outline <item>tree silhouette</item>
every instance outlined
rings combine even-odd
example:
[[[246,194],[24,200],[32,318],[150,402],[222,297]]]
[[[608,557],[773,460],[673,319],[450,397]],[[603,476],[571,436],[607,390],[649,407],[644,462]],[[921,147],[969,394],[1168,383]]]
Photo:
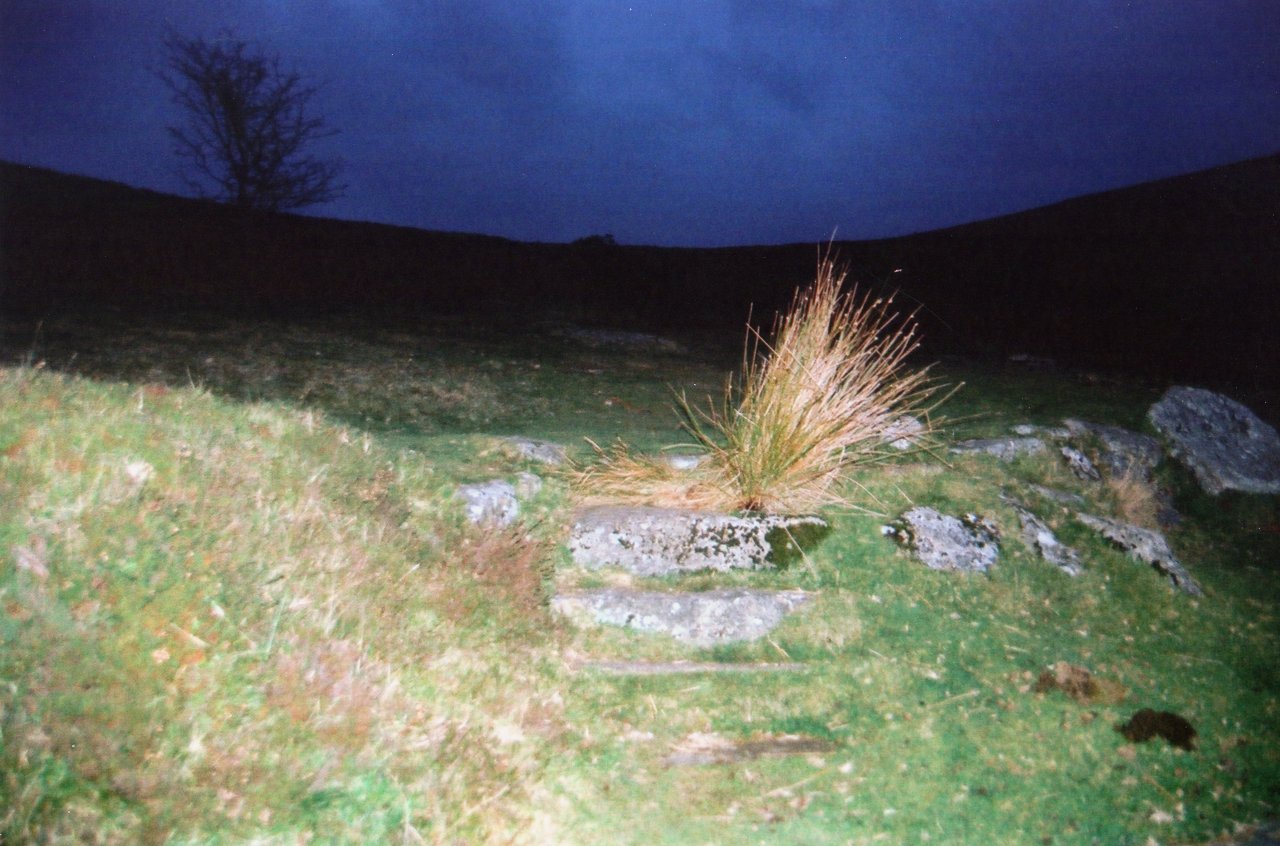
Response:
[[[298,73],[282,71],[278,56],[254,52],[248,44],[226,33],[212,43],[171,34],[167,37],[168,63],[160,75],[173,93],[173,99],[186,113],[186,125],[168,127],[177,154],[189,162],[188,184],[201,197],[211,197],[243,208],[276,211],[328,202],[340,197],[345,187],[337,183],[340,161],[317,159],[305,151],[312,142],[337,133],[326,128],[323,118],[307,116],[307,107],[317,89],[304,83]]]

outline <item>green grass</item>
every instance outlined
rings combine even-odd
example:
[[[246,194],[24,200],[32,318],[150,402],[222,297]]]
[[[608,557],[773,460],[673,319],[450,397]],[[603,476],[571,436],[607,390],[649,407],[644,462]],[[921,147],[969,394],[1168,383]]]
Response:
[[[1177,466],[1159,469],[1186,519],[1168,537],[1207,595],[1192,600],[1075,524],[1066,510],[1033,494],[1034,483],[1081,493],[1097,513],[1115,513],[1113,493],[1075,481],[1050,455],[1016,461],[913,455],[859,471],[849,493],[863,509],[830,513],[836,529],[806,560],[781,571],[659,581],[666,588],[734,584],[816,590],[814,601],[763,641],[699,651],[662,638],[567,627],[545,609],[552,588],[633,579],[576,571],[560,546],[568,511],[565,482],[513,454],[494,435],[527,434],[581,447],[584,437],[654,450],[681,439],[672,391],[717,392],[734,358],[731,347],[655,357],[584,348],[543,331],[486,332],[445,325],[383,334],[364,324],[77,323],[67,319],[41,328],[4,326],[0,409],[0,842],[343,843],[1192,843],[1280,813],[1280,506],[1276,497],[1204,496]],[[1003,433],[1016,422],[1053,423],[1067,415],[1137,427],[1162,386],[1060,374],[1026,374],[945,361],[936,376],[967,385],[947,406],[945,439]],[[879,534],[880,523],[914,503],[991,515],[1003,529],[1002,559],[989,578],[928,572]],[[450,493],[457,484],[532,469],[548,478],[516,530],[493,533],[467,528]],[[743,742],[789,734],[823,740],[826,751],[701,766],[667,766],[671,751],[702,735]],[[789,673],[622,677],[569,669],[569,658],[804,663]],[[1001,489],[1022,498],[1084,554],[1086,573],[1073,580],[1024,551]],[[1127,743],[1112,727],[1143,706],[1187,716],[1200,734],[1196,751]],[[1124,702],[1087,704],[1032,689],[1041,670],[1066,660],[1125,687]]]

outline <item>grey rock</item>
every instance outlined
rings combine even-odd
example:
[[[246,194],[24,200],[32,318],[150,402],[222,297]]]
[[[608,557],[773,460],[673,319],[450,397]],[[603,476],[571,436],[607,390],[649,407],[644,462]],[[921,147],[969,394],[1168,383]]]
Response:
[[[610,675],[655,676],[708,674],[729,674],[795,672],[804,671],[808,666],[799,662],[755,663],[701,662],[686,660],[664,661],[587,659],[569,659],[568,664],[573,671],[589,671]],[[573,613],[571,600],[566,602],[566,613]]]
[[[1032,512],[1019,506],[1013,506],[1021,524],[1021,538],[1028,548],[1072,577],[1080,575],[1084,570],[1078,551],[1071,547],[1061,543],[1049,526]]]
[[[931,569],[948,571],[985,572],[996,563],[999,554],[998,533],[993,525],[977,515],[967,515],[962,519],[942,514],[934,509],[926,507],[916,507],[905,512],[897,525],[889,527],[889,532],[901,543],[911,548],[921,562]]]
[[[543,480],[535,474],[526,472],[517,473],[517,478],[514,487],[517,498],[521,500],[527,500],[536,496],[543,488]]]
[[[454,496],[465,501],[466,516],[472,523],[485,524],[508,525],[515,520],[519,513],[516,487],[509,483],[499,479],[486,482],[458,486]]]
[[[504,440],[515,448],[520,455],[531,460],[551,466],[558,466],[564,463],[566,456],[566,450],[564,446],[550,442],[522,437],[509,437]]]
[[[1033,484],[1029,485],[1032,491],[1047,499],[1062,505],[1084,505],[1085,501],[1083,497],[1074,493],[1059,490],[1040,485]]]
[[[1280,493],[1280,434],[1245,406],[1229,398],[1203,389],[1174,386],[1150,409],[1147,418],[1168,441],[1171,454],[1191,470],[1204,490],[1214,496],[1228,490],[1267,494]]]
[[[1018,424],[1011,427],[1011,431],[1020,436],[1033,436],[1045,439],[1063,440],[1070,437],[1070,432],[1065,427],[1047,427],[1030,424]]]
[[[1174,586],[1188,594],[1196,596],[1202,595],[1201,587],[1174,555],[1164,535],[1155,531],[1109,519],[1078,512],[1076,516],[1080,522],[1098,532],[1129,555],[1152,566],[1169,577]]]
[[[575,563],[593,569],[615,565],[640,576],[657,576],[706,570],[762,569],[785,565],[829,532],[829,524],[818,516],[731,515],[644,506],[600,506],[581,510],[571,526],[568,546]]]
[[[1005,462],[1010,462],[1019,456],[1040,454],[1047,450],[1044,441],[1035,437],[1007,437],[999,438],[972,439],[954,443],[949,449],[950,453],[959,454],[983,453],[992,455]]]
[[[1069,468],[1076,477],[1086,481],[1097,482],[1101,480],[1101,475],[1092,462],[1084,453],[1073,447],[1065,446],[1060,448],[1060,453],[1066,461]]]
[[[1105,467],[1110,475],[1116,477],[1132,475],[1144,480],[1150,479],[1152,470],[1162,461],[1162,451],[1159,443],[1155,438],[1115,426],[1092,423],[1075,419],[1067,419],[1063,423],[1074,438],[1081,439],[1094,439],[1100,447],[1097,457],[1099,463]]]
[[[919,445],[921,437],[926,433],[926,426],[921,420],[909,415],[902,415],[889,423],[881,433],[882,442],[899,451],[905,451]]]
[[[570,592],[554,596],[551,609],[572,618],[586,619],[596,623],[628,627],[640,631],[667,634],[682,642],[701,647],[760,638],[772,631],[788,612],[807,601],[810,594],[800,590],[778,591],[730,589],[685,593],[637,591],[620,588],[605,588],[593,590]]]
[[[707,460],[708,456],[703,453],[666,452],[661,454],[659,460],[675,470],[684,471],[695,469]]]

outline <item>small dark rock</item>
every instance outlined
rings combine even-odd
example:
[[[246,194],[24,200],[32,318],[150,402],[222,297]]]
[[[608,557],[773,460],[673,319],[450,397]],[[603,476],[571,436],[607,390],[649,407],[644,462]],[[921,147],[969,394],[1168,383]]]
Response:
[[[1145,742],[1157,736],[1164,738],[1172,745],[1192,752],[1197,734],[1190,721],[1175,713],[1144,708],[1136,712],[1127,723],[1117,724],[1114,728],[1132,742],[1137,743]]]
[[[1078,551],[1061,543],[1047,524],[1033,513],[1014,503],[1014,509],[1022,526],[1021,537],[1024,544],[1042,558],[1071,576],[1079,576],[1083,571],[1083,567]]]

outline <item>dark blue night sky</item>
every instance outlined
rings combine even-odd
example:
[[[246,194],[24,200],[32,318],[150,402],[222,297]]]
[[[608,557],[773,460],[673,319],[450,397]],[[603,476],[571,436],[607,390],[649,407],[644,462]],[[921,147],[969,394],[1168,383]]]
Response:
[[[226,28],[283,58],[284,64],[325,85],[314,105],[339,133],[319,150],[346,160],[347,195],[313,214],[550,242],[609,232],[621,243],[704,246],[862,239],[932,229],[1280,151],[1280,7],[1275,0],[1152,0],[1148,2],[934,0],[702,2],[332,0],[0,0],[0,158],[180,193],[183,187],[164,127],[180,118],[153,70],[164,65],[164,31],[210,38]]]

